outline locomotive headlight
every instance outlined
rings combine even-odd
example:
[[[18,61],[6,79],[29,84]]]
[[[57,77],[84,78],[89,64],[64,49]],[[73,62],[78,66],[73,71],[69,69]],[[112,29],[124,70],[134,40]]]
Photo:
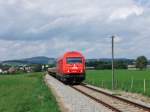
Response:
[[[68,73],[71,71],[67,70]]]
[[[79,71],[82,72],[82,70]]]

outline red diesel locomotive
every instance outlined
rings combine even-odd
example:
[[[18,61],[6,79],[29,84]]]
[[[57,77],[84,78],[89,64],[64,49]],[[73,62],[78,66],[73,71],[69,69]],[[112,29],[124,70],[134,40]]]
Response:
[[[70,52],[67,52],[57,60],[56,68],[54,69],[49,70],[52,71],[53,76],[55,71],[55,77],[59,79],[64,82],[77,83],[78,83],[82,82],[85,78],[85,60],[84,56],[81,53],[74,51]]]

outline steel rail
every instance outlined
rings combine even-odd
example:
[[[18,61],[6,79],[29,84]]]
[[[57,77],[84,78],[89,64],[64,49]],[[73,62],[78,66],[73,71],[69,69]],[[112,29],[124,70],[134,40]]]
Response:
[[[98,103],[99,103],[112,110],[112,111],[119,112],[123,112],[118,109],[106,103],[101,100],[94,97],[90,95],[85,92],[82,91],[82,90],[75,88],[77,87],[71,86],[70,87],[72,88],[83,94],[93,100],[97,102]]]
[[[86,86],[86,84],[81,84],[81,86],[85,86],[84,87],[92,90],[100,93],[108,96],[119,100],[134,106],[144,110],[150,112],[150,107],[145,106],[141,104],[128,100],[124,98],[119,97],[106,92],[96,89],[92,87]]]

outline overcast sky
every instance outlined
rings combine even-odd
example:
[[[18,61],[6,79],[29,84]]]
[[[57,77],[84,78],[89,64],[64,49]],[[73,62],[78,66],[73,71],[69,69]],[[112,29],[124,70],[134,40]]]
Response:
[[[107,58],[111,57],[111,35],[116,35],[115,46],[115,57],[135,58],[140,55],[144,55],[150,58],[150,0],[0,0],[0,60],[13,59],[23,58],[36,56],[40,56],[57,57],[66,51],[75,50],[81,51],[87,58]]]

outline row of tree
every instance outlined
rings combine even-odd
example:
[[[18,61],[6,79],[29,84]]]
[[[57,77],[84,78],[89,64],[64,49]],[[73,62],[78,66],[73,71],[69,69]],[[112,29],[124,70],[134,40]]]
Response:
[[[135,67],[141,70],[146,68],[148,63],[148,59],[144,56],[140,56],[135,60],[115,60],[114,64],[114,68],[117,69],[127,69],[128,67],[128,65],[135,65]],[[111,69],[112,67],[111,59],[110,61],[99,60],[95,61],[97,60],[93,61],[86,62],[86,66],[89,67],[94,67],[96,69],[103,69],[101,70],[106,69]]]
[[[96,69],[111,69],[112,68],[112,64],[109,60],[109,62],[101,61],[94,61],[90,62],[87,62],[86,65],[88,67],[94,67]],[[119,60],[120,61],[115,61],[114,65],[116,66],[113,66],[117,69],[127,69],[127,64],[128,66],[127,62]]]

